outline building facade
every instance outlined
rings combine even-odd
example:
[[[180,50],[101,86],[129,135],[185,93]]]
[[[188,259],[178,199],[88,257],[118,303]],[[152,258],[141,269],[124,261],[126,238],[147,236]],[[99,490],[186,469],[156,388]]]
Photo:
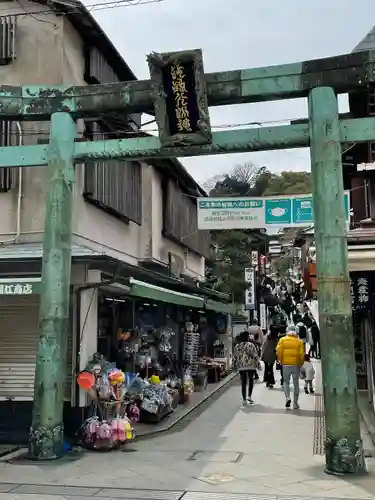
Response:
[[[146,162],[115,161],[76,165],[75,200],[73,222],[73,234],[70,325],[67,343],[66,401],[69,408],[83,406],[86,400],[77,390],[74,377],[98,348],[99,310],[98,295],[101,289],[110,289],[114,293],[145,297],[148,293],[161,302],[189,303],[187,296],[201,297],[196,306],[216,310],[224,309],[230,298],[205,289],[205,259],[210,253],[209,235],[197,229],[196,198],[205,194],[177,159]],[[34,388],[35,357],[38,340],[38,317],[45,200],[48,187],[48,168],[0,169],[0,328],[0,440],[21,430],[27,433]],[[95,20],[79,2],[35,1],[18,0],[3,3],[0,14],[0,81],[7,85],[89,85],[134,80],[135,76]],[[135,137],[140,134],[141,115],[114,114],[77,122],[77,141]],[[49,122],[0,122],[0,146],[39,144],[48,142]]]

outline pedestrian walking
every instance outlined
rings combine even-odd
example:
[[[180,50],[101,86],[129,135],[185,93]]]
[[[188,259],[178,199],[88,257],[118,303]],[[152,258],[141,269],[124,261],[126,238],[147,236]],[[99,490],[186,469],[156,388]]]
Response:
[[[312,358],[313,357],[317,359],[320,359],[320,331],[318,326],[315,320],[310,329],[311,335],[311,342],[309,354]]]
[[[304,363],[304,357],[305,353],[303,340],[299,339],[294,325],[290,325],[287,331],[287,335],[279,340],[276,350],[277,358],[282,367],[283,379],[284,384],[283,385],[285,397],[285,408],[291,408],[290,380],[292,377],[293,383],[293,409],[299,409],[299,381],[301,368]]]
[[[301,321],[299,321],[296,325],[296,332],[299,338],[303,341],[304,347],[304,352],[306,352],[306,344],[308,340],[308,330],[305,324]]]
[[[261,348],[263,344],[264,336],[262,328],[258,325],[258,320],[254,318],[251,325],[248,329],[248,334],[252,336],[252,341],[257,349],[258,353],[259,358],[261,354]],[[255,371],[254,379],[259,381],[259,376],[257,371]]]
[[[302,322],[304,323],[307,328],[310,328],[314,321],[309,310],[310,309],[307,309],[304,314],[302,318]]]
[[[261,358],[264,363],[264,381],[267,387],[271,389],[274,387],[275,383],[274,369],[274,365],[276,361],[276,348],[278,341],[278,329],[274,324],[270,328],[270,332],[265,336],[262,348]]]
[[[286,336],[287,328],[287,327],[286,323],[282,322],[279,327],[278,330],[278,341],[282,338]],[[279,361],[277,361],[276,368],[276,370],[280,371],[280,377],[281,375],[280,383],[283,388],[284,379],[283,381],[283,370],[282,366]]]
[[[259,366],[259,357],[257,349],[255,346],[253,337],[246,330],[237,336],[238,342],[234,350],[234,367],[239,371],[241,379],[241,386],[242,400],[244,405],[251,404],[253,403],[252,396],[254,384],[254,380],[256,371]]]
[[[304,390],[306,394],[314,394],[313,379],[314,381],[315,375],[315,370],[310,358],[309,354],[305,354],[304,359],[304,363],[301,369],[301,377],[305,382]]]

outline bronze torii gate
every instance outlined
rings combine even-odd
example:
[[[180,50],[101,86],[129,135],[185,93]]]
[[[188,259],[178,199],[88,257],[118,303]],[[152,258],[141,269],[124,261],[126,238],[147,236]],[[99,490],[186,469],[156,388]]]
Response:
[[[140,159],[178,157],[292,148],[310,146],[313,184],[314,215],[318,274],[324,396],[326,423],[326,472],[331,474],[362,473],[366,471],[361,437],[357,402],[350,291],[347,251],[341,153],[341,143],[375,141],[375,118],[339,120],[337,95],[375,84],[375,52],[370,51],[286,65],[204,74],[202,55],[200,49],[166,54],[153,54],[148,57],[151,80],[81,87],[47,86],[0,86],[0,116],[6,120],[51,120],[49,145],[0,147],[0,167],[19,167],[48,166],[50,173],[46,210],[42,275],[42,289],[39,324],[40,336],[36,367],[34,406],[29,451],[32,458],[44,460],[57,458],[63,454],[63,430],[62,419],[64,374],[71,259],[73,185],[75,181],[74,164],[86,161],[102,161],[118,158]],[[254,128],[234,131],[211,132],[207,106],[214,106],[286,99],[307,96],[309,105],[309,121],[287,126]],[[160,136],[89,142],[76,142],[76,118],[102,115],[112,111],[127,113],[154,111]]]

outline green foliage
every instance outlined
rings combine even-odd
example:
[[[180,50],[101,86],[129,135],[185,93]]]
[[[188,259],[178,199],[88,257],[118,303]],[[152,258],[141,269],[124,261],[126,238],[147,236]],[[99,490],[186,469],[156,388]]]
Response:
[[[300,172],[284,171],[279,175],[273,174],[269,179],[268,185],[262,194],[265,196],[295,194],[308,194],[312,192],[311,179],[311,174],[307,172]]]
[[[293,260],[292,256],[288,255],[282,255],[278,257],[273,259],[272,262],[271,266],[274,272],[280,277],[284,278],[288,276],[288,270],[293,267]]]
[[[311,174],[306,172],[282,172],[278,175],[270,173],[266,167],[258,167],[253,164],[245,164],[240,166],[236,166],[230,174],[226,174],[220,177],[216,177],[206,183],[210,196],[247,196],[256,197],[289,194],[300,194],[311,193]],[[261,233],[256,230],[228,230],[226,231],[212,231],[212,238],[215,249],[215,258],[213,263],[207,267],[207,272],[214,289],[227,293],[231,293],[234,301],[239,304],[243,303],[246,286],[244,279],[244,269],[249,266],[251,258],[251,251],[255,249],[260,240],[254,236]],[[280,262],[282,272],[287,262]]]

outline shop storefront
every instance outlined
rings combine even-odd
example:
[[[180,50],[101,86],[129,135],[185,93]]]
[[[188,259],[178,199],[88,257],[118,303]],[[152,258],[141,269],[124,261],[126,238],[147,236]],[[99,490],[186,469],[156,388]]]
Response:
[[[140,422],[151,423],[158,422],[180,404],[187,403],[193,391],[205,389],[208,381],[216,382],[231,371],[231,351],[232,343],[229,316],[231,310],[228,304],[206,299],[198,295],[178,292],[130,278],[127,282],[129,288],[121,290],[119,284],[113,284],[97,290],[97,350],[82,370],[89,379],[93,375],[101,382],[96,382],[94,400],[96,408],[102,406],[101,414],[108,414],[106,409],[111,403],[104,398],[112,397],[112,404],[123,409],[122,414],[117,416],[113,425],[122,427],[127,418],[129,426],[132,422],[130,415],[137,415]],[[122,399],[117,400],[110,386],[99,388],[103,380],[111,380],[114,376],[121,386],[116,394],[122,394]],[[91,421],[89,416],[84,426],[86,430],[82,439],[92,447],[93,438],[90,433]],[[89,398],[86,402],[86,415],[92,415],[91,407],[94,402]],[[104,367],[96,374],[91,371],[94,361]],[[85,351],[83,344],[80,349]]]
[[[195,366],[200,358],[212,358],[216,357],[231,359],[231,348],[232,344],[228,319],[231,309],[230,305],[201,297],[177,292],[136,280],[131,278],[129,291],[111,293],[100,291],[98,297],[98,352],[120,365],[127,370],[141,369],[137,359],[146,356],[151,357],[151,363],[147,374],[152,373],[152,366],[158,364],[158,371],[165,368],[173,372],[180,377],[184,367],[184,352],[187,348],[187,344],[193,344],[191,351],[192,362]],[[167,337],[171,355],[165,355],[164,341]],[[190,332],[187,340],[186,324],[194,324],[194,332]]]
[[[89,400],[85,391],[79,389],[76,378],[98,351],[106,359],[119,365],[122,371],[129,373],[138,373],[140,378],[149,379],[155,374],[162,380],[168,379],[175,390],[178,379],[182,385],[188,369],[185,349],[185,334],[188,322],[192,322],[198,334],[198,340],[195,363],[204,357],[215,356],[213,345],[222,334],[224,347],[219,356],[230,351],[224,331],[228,324],[227,318],[230,311],[228,304],[210,300],[205,294],[185,293],[167,288],[168,278],[164,279],[166,287],[158,286],[123,275],[117,280],[112,278],[117,262],[108,264],[106,257],[94,254],[86,249],[76,247],[73,251],[69,329],[67,333],[66,382],[64,413],[64,425],[68,436],[72,436],[85,418]],[[21,250],[17,249],[11,265],[5,259],[1,262],[0,289],[0,442],[20,444],[27,442],[33,403],[35,367],[38,344],[38,322],[41,287],[41,246],[27,252],[28,257],[20,261]],[[180,397],[175,397],[173,405],[180,403]],[[136,276],[139,269],[131,267],[134,271]],[[200,335],[211,327],[208,334]],[[147,278],[147,271],[143,271],[143,277]]]
[[[30,424],[31,412],[34,390],[35,364],[38,344],[38,321],[41,285],[41,277],[21,277],[0,279],[0,438],[2,442],[27,439],[28,429]],[[67,346],[67,374],[65,399],[70,402],[72,375],[72,333],[70,328],[68,333]]]

